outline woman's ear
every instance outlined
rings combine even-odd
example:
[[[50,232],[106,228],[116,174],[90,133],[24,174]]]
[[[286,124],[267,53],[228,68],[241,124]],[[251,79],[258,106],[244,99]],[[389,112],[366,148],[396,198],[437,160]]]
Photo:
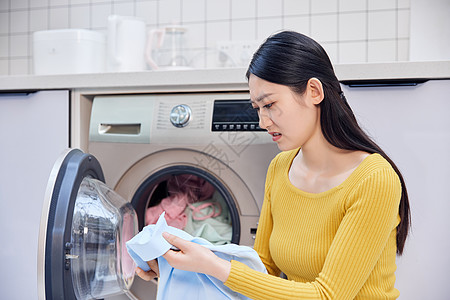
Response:
[[[324,93],[322,84],[320,80],[316,78],[313,77],[308,80],[307,86],[307,90],[312,100],[312,103],[317,105],[321,103],[321,102],[324,98]]]

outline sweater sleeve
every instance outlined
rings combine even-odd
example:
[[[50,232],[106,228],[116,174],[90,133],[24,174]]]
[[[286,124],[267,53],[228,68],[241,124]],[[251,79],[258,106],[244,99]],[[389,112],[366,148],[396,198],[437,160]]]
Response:
[[[225,284],[232,289],[254,300],[285,299],[354,299],[370,275],[383,250],[386,246],[388,240],[398,224],[398,210],[401,193],[401,185],[397,175],[392,169],[385,168],[375,172],[363,179],[346,200],[345,205],[345,214],[334,238],[325,260],[322,270],[313,282],[296,282],[279,278],[275,276],[258,272],[236,261],[232,261],[231,272]]]

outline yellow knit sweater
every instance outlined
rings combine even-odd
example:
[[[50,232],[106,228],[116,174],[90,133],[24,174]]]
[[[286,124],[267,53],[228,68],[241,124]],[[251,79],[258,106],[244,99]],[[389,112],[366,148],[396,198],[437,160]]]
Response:
[[[288,178],[288,171],[299,149],[280,153],[272,162],[267,173],[265,196],[254,246],[270,274],[259,273],[236,261],[232,261],[231,272],[225,284],[232,289],[253,299],[396,299],[399,295],[398,290],[394,288],[396,264],[396,228],[400,220],[398,209],[401,196],[401,186],[398,176],[387,161],[379,154],[370,154],[342,184],[325,192],[315,194],[302,191],[291,184]],[[286,275],[288,280],[279,277],[281,271]]]

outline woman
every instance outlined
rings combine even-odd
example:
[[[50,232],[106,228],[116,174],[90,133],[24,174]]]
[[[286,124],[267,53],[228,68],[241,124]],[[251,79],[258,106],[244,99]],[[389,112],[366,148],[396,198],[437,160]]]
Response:
[[[259,273],[238,262],[222,260],[205,248],[167,234],[163,236],[182,251],[169,251],[163,256],[173,267],[211,275],[223,281],[226,286],[253,299],[396,299],[400,294],[395,288],[396,253],[402,254],[409,226],[410,213],[407,193],[403,178],[395,165],[379,147],[361,130],[346,100],[327,54],[317,42],[299,33],[284,31],[269,37],[255,53],[247,73],[252,104],[259,114],[261,128],[265,128],[282,151],[271,163],[267,174],[264,200],[254,247],[270,274]],[[148,280],[156,274],[138,270],[138,275]],[[288,280],[279,277],[282,271]]]

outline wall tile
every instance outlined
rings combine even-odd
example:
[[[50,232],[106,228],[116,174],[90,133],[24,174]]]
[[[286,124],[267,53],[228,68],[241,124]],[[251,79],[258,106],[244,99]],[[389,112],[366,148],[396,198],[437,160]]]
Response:
[[[368,2],[368,9],[370,10],[389,9],[395,9],[397,4],[397,0],[367,0]]]
[[[133,4],[133,3],[122,2],[120,3],[113,3],[112,9],[112,13],[117,15],[126,16],[134,16],[135,14],[135,8]]]
[[[11,60],[10,61],[10,75],[23,75],[31,73],[29,71],[28,65],[29,67],[29,60],[27,59],[13,59]]]
[[[67,28],[69,27],[68,20],[68,16],[69,12],[67,7],[64,7],[60,8],[51,8],[49,9],[50,17],[49,29],[62,29]]]
[[[337,12],[338,6],[338,0],[313,0],[315,1],[311,1],[311,12],[312,14],[323,13],[333,13]]]
[[[280,16],[282,15],[282,1],[266,0],[259,0],[257,3],[257,18],[265,17]]]
[[[368,17],[368,39],[377,39],[396,38],[396,11],[378,11],[376,12],[369,12]]]
[[[10,16],[8,12],[0,12],[0,34],[8,34],[9,30],[9,20]]]
[[[49,4],[49,0],[30,0],[30,8],[47,8]]]
[[[184,47],[187,48],[202,48],[206,46],[205,41],[205,27],[204,23],[199,23],[195,24],[187,24],[183,26],[187,29],[184,36]]]
[[[231,39],[233,40],[237,40],[241,41],[246,40],[251,41],[255,39],[256,37],[256,25],[254,20],[235,20],[231,22]]]
[[[225,40],[226,41],[231,40],[231,25],[230,21],[224,21],[220,22],[212,22],[207,24],[206,33],[206,44],[208,48],[214,48],[214,50],[217,46],[217,41],[221,41]]]
[[[313,15],[311,18],[311,35],[316,41],[320,42],[331,41],[335,41],[337,38],[337,14],[330,15]]]
[[[28,16],[28,11],[12,11],[10,15],[10,32],[14,34],[15,33],[21,33],[28,32],[28,25],[29,21]]]
[[[355,13],[347,13],[339,15],[339,40],[347,41],[362,40],[367,39],[367,14],[364,12],[357,12]]]
[[[396,40],[390,40],[386,41],[368,41],[368,61],[373,62],[388,62],[396,60],[397,55]]]
[[[269,37],[271,35],[283,29],[282,22],[281,18],[268,18],[266,19],[258,19],[257,22],[257,35],[256,39],[262,41]]]
[[[300,15],[309,15],[310,13],[310,1],[308,0],[284,0],[284,3],[283,12],[285,16]]]
[[[296,31],[306,35],[310,35],[310,18],[307,16],[290,16],[284,18],[284,29]]]
[[[397,0],[397,8],[405,8],[409,9],[410,7],[410,0]]]
[[[13,35],[15,36],[10,36],[10,57],[23,57],[28,55],[28,35]]]
[[[182,0],[165,0],[163,1],[159,1],[158,11],[159,17],[159,22],[160,26],[163,25],[167,25],[180,24],[181,22],[181,9],[180,2]]]
[[[91,0],[91,3],[94,4],[110,4],[110,6],[112,1],[110,0]],[[153,0],[156,1],[158,0]]]
[[[0,11],[7,10],[9,10],[10,6],[10,2],[8,1],[2,0],[4,1],[0,1]]]
[[[338,8],[340,12],[360,11],[365,11],[367,8],[367,1],[357,0],[339,0],[339,6]]]
[[[68,6],[69,2],[69,0],[49,0],[49,3],[48,3],[51,7],[56,6]]]
[[[30,10],[30,26],[29,28],[31,32],[39,31],[48,29],[48,10],[46,9],[36,9],[34,10]]]
[[[206,9],[205,8],[205,1],[207,0],[182,0],[182,21],[183,23],[190,22],[204,22],[205,20]]]
[[[345,42],[339,43],[338,50],[339,48],[338,62],[341,63],[349,63],[366,62],[367,60],[367,52],[366,43],[362,41],[358,41],[360,42]]]
[[[231,18],[234,19],[251,18],[255,18],[256,14],[256,0],[232,0],[231,3]]]
[[[91,26],[91,10],[89,6],[77,6],[75,7],[71,7],[70,10],[70,20],[69,24],[70,28],[78,28],[89,29]]]
[[[0,76],[10,75],[9,68],[9,60],[4,60],[0,59]]]
[[[397,54],[397,61],[409,61],[409,38],[407,39],[401,40],[401,39],[397,41],[397,47],[398,45]]]
[[[230,8],[231,4],[230,0],[208,0],[206,3],[206,19],[207,21],[218,20],[230,20],[231,10]]]
[[[28,39],[28,46],[29,44],[27,51],[27,55],[30,59],[29,60],[29,70],[31,70],[33,50],[33,33],[31,33],[27,35]]]
[[[398,38],[408,38],[410,35],[410,11],[409,9],[407,10],[399,10],[397,13]]]
[[[338,59],[338,44],[335,42],[328,43],[326,42],[321,44],[324,49],[328,55],[330,59],[332,64],[335,64],[339,62]]]
[[[112,13],[112,8],[110,4],[95,4],[97,5],[92,5],[92,9],[91,14],[92,14],[91,21],[92,19],[91,27],[94,29],[103,28],[107,28],[108,16],[113,14]]]
[[[0,59],[8,58],[9,56],[9,37],[7,36],[0,36]]]
[[[70,4],[73,5],[78,5],[83,4],[87,5],[85,4],[90,4],[91,0],[70,0]]]
[[[152,27],[156,27],[156,25],[158,21],[157,14],[158,16],[157,6],[157,2],[155,1],[142,1],[140,2],[136,2],[136,16],[141,18],[146,22],[147,26]]]
[[[28,9],[28,0],[13,0],[15,1],[10,1],[10,9]],[[0,1],[3,2],[5,1]]]

